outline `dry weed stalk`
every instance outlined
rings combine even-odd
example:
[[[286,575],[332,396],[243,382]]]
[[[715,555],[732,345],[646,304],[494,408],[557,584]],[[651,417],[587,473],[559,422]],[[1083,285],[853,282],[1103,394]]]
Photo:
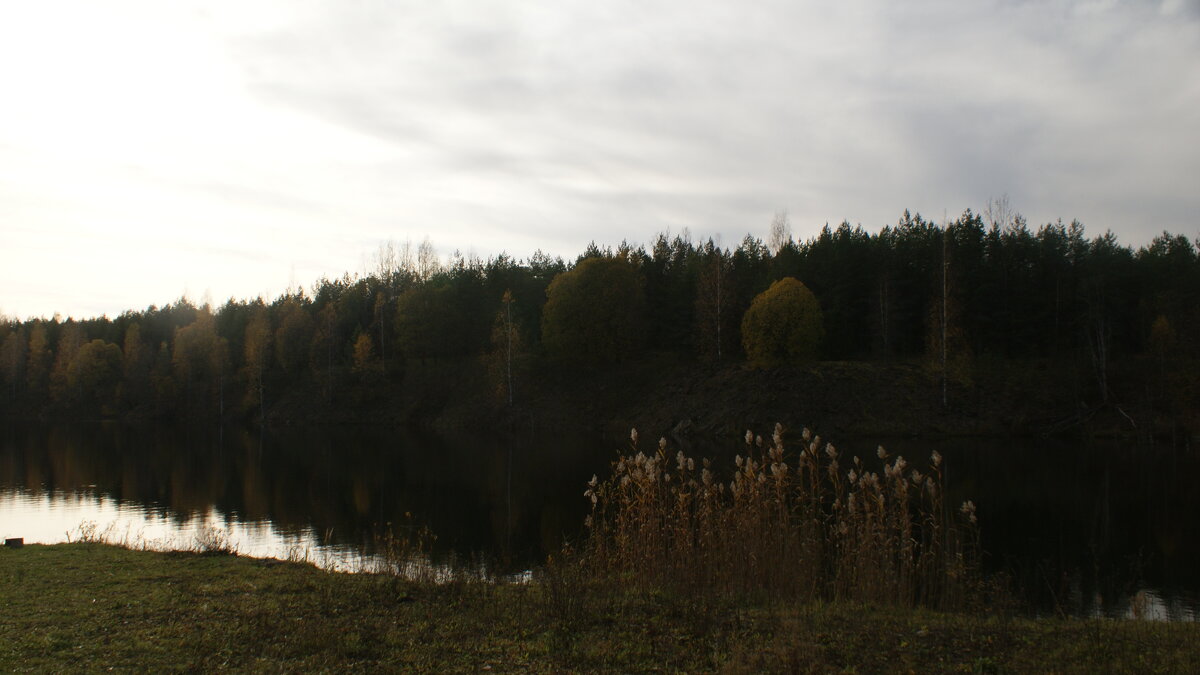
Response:
[[[927,473],[909,467],[903,456],[892,459],[882,447],[877,452],[882,471],[872,471],[856,456],[844,467],[839,450],[805,428],[797,451],[785,447],[783,427],[777,424],[769,442],[747,431],[745,455],[738,454],[729,482],[718,480],[708,459],[698,463],[680,451],[671,456],[664,438],[650,456],[638,449],[636,430],[631,435],[631,451],[614,462],[612,475],[603,481],[593,476],[584,495],[593,502],[583,560],[598,574],[644,592],[672,589],[681,593],[737,597],[843,600],[895,605],[961,606],[974,581],[977,566],[974,504],[965,503],[954,521],[943,506],[941,455],[933,452]]]

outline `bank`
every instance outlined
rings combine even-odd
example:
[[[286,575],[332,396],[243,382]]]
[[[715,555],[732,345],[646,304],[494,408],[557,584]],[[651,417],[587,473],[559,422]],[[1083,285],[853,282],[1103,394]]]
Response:
[[[569,600],[549,587],[564,580],[538,580],[528,584],[493,584],[458,578],[439,584],[411,581],[388,575],[330,573],[304,563],[249,559],[215,552],[171,553],[133,551],[95,543],[0,548],[0,668],[9,671],[99,671],[103,670],[312,672],[335,671],[477,672],[1196,672],[1200,667],[1200,625],[1141,621],[1026,619],[985,608],[971,614],[836,605],[711,607],[701,614],[666,596],[599,598],[578,590]]]
[[[1112,364],[1107,375],[1108,396],[1099,394],[1090,371],[1081,364],[1050,360],[981,360],[954,370],[944,379],[938,366],[925,361],[857,362],[826,361],[760,370],[741,363],[704,364],[664,353],[619,363],[594,366],[539,361],[527,363],[516,373],[512,405],[496,386],[495,374],[480,360],[453,360],[409,363],[392,378],[365,384],[347,381],[332,391],[300,386],[272,398],[266,418],[273,426],[330,423],[413,425],[444,429],[566,431],[621,436],[632,426],[656,436],[727,438],[740,436],[746,429],[770,429],[778,421],[790,427],[808,425],[834,437],[879,436],[945,437],[964,436],[1030,436],[1117,437],[1182,445],[1200,439],[1200,387],[1194,383],[1168,390],[1147,383],[1152,374],[1137,360]]]

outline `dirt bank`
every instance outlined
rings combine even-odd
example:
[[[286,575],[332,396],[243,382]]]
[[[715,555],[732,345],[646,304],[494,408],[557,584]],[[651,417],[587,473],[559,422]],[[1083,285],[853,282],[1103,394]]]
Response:
[[[777,421],[794,428],[806,424],[829,436],[891,435],[932,436],[1071,434],[1137,436],[1187,431],[1186,416],[1166,414],[1150,400],[1139,398],[1140,382],[1135,364],[1113,370],[1114,391],[1105,402],[1085,372],[1068,364],[1044,362],[1004,362],[976,364],[948,379],[944,390],[939,370],[919,362],[874,363],[826,362],[764,370],[740,364],[706,365],[659,356],[598,368],[542,364],[517,381],[515,404],[509,409],[483,365],[474,361],[414,365],[396,380],[325,396],[299,390],[275,403],[269,416],[273,424],[358,423],[425,426],[443,428],[562,430],[622,434],[634,426],[651,435],[725,436],[749,429],[768,429]]]

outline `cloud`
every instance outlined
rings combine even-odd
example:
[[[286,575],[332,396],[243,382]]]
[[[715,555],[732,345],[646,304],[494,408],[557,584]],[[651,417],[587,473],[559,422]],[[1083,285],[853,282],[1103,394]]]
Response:
[[[147,250],[194,261],[186,285],[204,289],[205,269],[220,270],[237,296],[281,289],[295,264],[299,276],[357,269],[365,242],[430,236],[442,251],[576,254],[588,242],[645,241],[667,228],[736,243],[746,231],[764,235],[773,212],[786,207],[799,237],[844,218],[872,229],[893,222],[906,207],[930,215],[955,214],[1005,193],[1032,223],[1079,217],[1095,232],[1111,228],[1127,243],[1141,244],[1164,228],[1195,236],[1200,202],[1191,183],[1200,170],[1200,1],[1024,1],[888,3],[883,1],[730,3],[646,1],[522,3],[502,1],[392,2],[161,3],[127,0],[103,6],[61,2],[30,8],[0,29],[0,75],[17,103],[0,110],[0,220],[71,239],[108,227],[135,241],[157,223],[185,248],[205,244],[200,257],[169,244]],[[25,273],[50,267],[36,236],[3,257],[37,260]],[[77,10],[96,28],[58,36],[56,17]],[[125,250],[106,253],[143,278],[162,272]],[[173,275],[162,292],[173,298],[182,282]]]

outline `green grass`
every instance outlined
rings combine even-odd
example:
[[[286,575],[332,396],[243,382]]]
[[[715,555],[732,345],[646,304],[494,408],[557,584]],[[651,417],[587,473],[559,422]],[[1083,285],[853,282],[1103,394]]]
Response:
[[[329,573],[308,565],[217,555],[133,551],[96,543],[0,548],[0,669],[7,671],[184,671],[634,672],[1200,672],[1200,629],[1199,625],[1110,621],[1046,620],[838,604],[706,605],[663,594],[626,594],[600,589],[584,578],[564,579],[551,573],[534,584],[508,585],[461,581],[434,586],[383,575]]]

